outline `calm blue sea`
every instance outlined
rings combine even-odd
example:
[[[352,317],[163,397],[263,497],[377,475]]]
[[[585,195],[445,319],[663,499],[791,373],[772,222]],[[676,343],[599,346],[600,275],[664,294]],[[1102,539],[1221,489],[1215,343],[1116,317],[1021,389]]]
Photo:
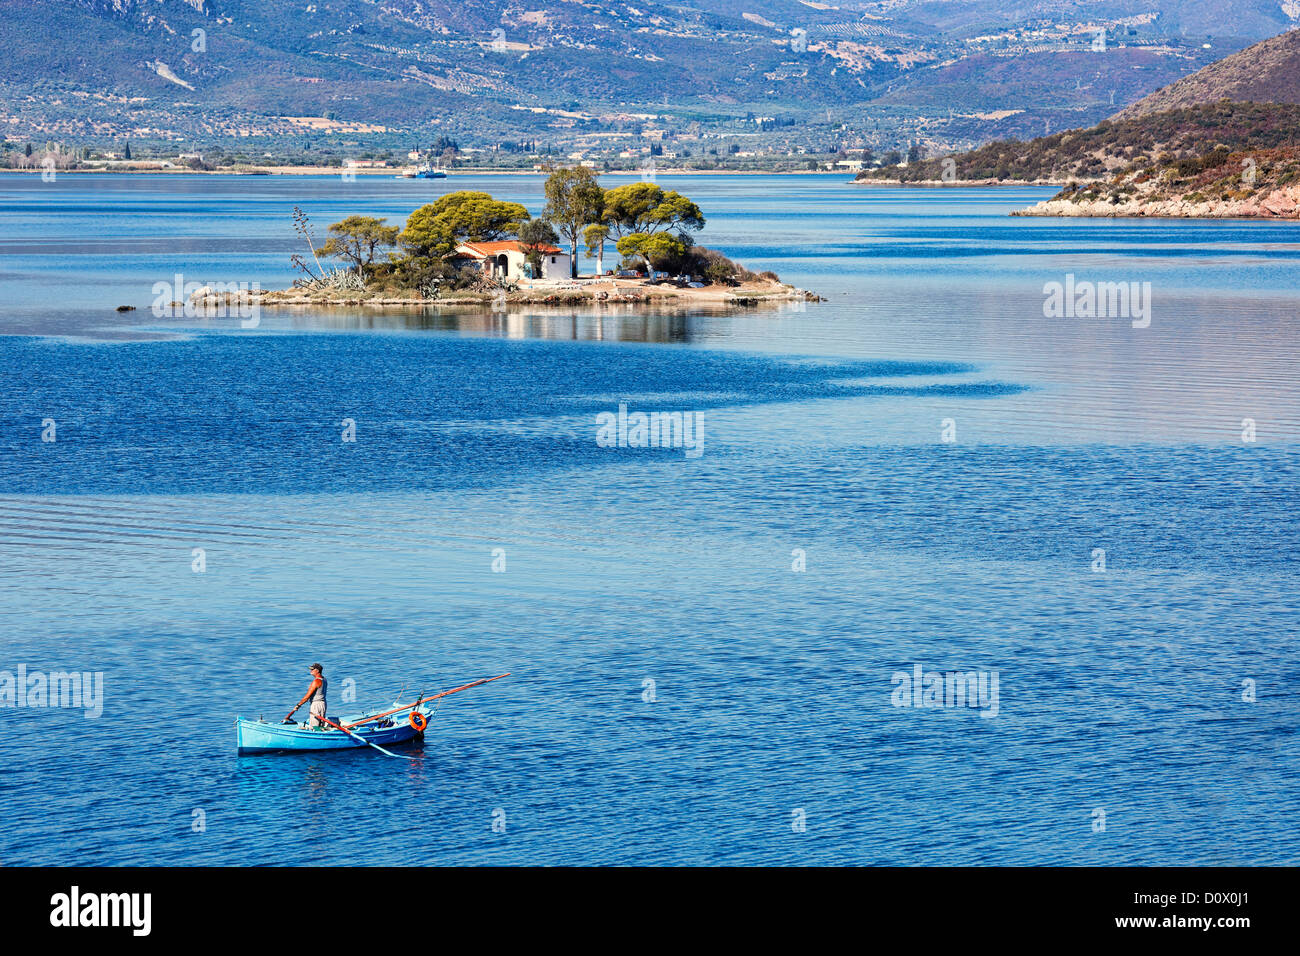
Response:
[[[699,202],[709,220],[700,242],[825,296],[825,302],[763,310],[264,311],[259,324],[153,316],[155,282],[291,282],[295,204],[324,228],[350,212],[402,218],[449,189],[483,189],[541,210],[540,178],[455,176],[439,183],[376,178],[0,176],[0,672],[102,672],[102,715],[71,708],[1,707],[0,864],[1300,864],[1299,698],[1300,226],[1284,223],[1037,220],[1006,215],[1051,193],[1039,188],[924,190],[853,186],[840,177],[660,176]],[[261,757],[235,755],[235,715],[279,719],[303,695],[312,661],[324,663],[335,715],[509,671],[511,677],[445,700],[413,762],[369,752]],[[598,446],[595,417],[619,408],[699,415],[704,453]],[[1074,280],[1148,284],[1151,318],[1044,318],[1044,284]],[[997,675],[996,707],[896,707],[896,675],[920,670]]]

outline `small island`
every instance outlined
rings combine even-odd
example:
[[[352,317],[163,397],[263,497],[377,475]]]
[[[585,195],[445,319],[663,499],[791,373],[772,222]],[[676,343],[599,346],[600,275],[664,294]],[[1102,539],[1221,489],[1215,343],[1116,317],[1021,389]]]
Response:
[[[1024,143],[999,141],[961,155],[868,171],[858,176],[857,182],[914,186],[1050,185],[1060,188],[1053,197],[1011,214],[1017,216],[1299,219],[1300,209],[1300,105],[1241,103],[1224,101],[1111,120],[1087,130],[1070,130]]]
[[[1054,196],[1011,215],[1059,217],[1119,217],[1300,220],[1300,31],[1291,30],[1241,50],[1154,92],[1090,128],[1066,130],[1027,141],[1005,140],[985,144],[968,152],[927,160],[918,156],[859,173],[856,182],[916,186],[1053,185],[1061,189]]]
[[[306,214],[295,208],[294,227],[307,249],[290,257],[301,276],[289,289],[224,291],[206,285],[191,296],[192,303],[205,309],[230,305],[407,307],[431,305],[568,305],[588,302],[755,305],[770,301],[821,301],[819,296],[783,283],[773,272],[753,273],[717,251],[696,244],[693,235],[706,224],[698,204],[652,182],[636,182],[605,190],[590,167],[577,166],[553,169],[545,184],[546,206],[536,218],[522,204],[499,200],[485,192],[457,190],[413,211],[401,228],[371,216],[353,215],[329,226],[327,241],[319,244]],[[596,262],[594,273],[579,273],[579,249]],[[607,251],[618,256],[616,268],[606,268]]]

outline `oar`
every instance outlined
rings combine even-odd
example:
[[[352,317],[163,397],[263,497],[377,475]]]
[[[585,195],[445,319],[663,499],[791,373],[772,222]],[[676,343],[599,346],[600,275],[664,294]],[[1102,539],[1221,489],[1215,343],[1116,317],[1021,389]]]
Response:
[[[320,715],[319,719],[325,723],[347,734],[354,739],[375,749],[388,756],[403,759],[413,760],[417,758],[411,756],[395,754],[366,739],[342,726],[330,720],[326,717]]]

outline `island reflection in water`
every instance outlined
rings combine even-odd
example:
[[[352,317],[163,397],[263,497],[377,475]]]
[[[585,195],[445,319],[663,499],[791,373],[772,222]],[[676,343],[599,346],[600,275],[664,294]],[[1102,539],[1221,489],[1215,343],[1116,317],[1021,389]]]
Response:
[[[263,308],[254,329],[243,329],[240,318],[230,316],[199,317],[148,324],[148,328],[170,330],[304,332],[318,331],[439,332],[473,337],[624,342],[655,344],[695,342],[701,322],[744,314],[782,316],[807,310],[804,302],[781,301],[754,305],[709,304],[678,308],[632,303],[602,303],[585,306],[553,307],[530,305],[497,309],[475,306],[384,307],[350,306],[341,307],[281,306]]]

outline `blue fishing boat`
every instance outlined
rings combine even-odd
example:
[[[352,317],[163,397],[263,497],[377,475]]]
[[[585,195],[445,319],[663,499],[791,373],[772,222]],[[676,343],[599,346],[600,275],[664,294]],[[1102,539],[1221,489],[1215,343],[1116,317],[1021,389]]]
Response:
[[[400,756],[389,752],[384,748],[423,737],[433,710],[432,703],[440,698],[508,676],[504,674],[480,680],[427,697],[422,697],[408,704],[395,704],[392,708],[337,718],[325,718],[327,726],[314,728],[299,722],[277,723],[262,719],[254,720],[239,717],[235,719],[238,753],[242,754],[337,750],[371,747],[391,756]]]
[[[350,734],[334,727],[310,728],[305,722],[277,723],[264,720],[236,719],[238,752],[242,754],[345,749],[353,749],[370,745],[388,746],[408,742],[423,734],[406,716],[398,720],[388,719],[358,727]],[[342,718],[339,723],[343,726],[363,720],[368,714]],[[409,714],[418,714],[427,722],[429,711],[422,707],[410,709]]]

